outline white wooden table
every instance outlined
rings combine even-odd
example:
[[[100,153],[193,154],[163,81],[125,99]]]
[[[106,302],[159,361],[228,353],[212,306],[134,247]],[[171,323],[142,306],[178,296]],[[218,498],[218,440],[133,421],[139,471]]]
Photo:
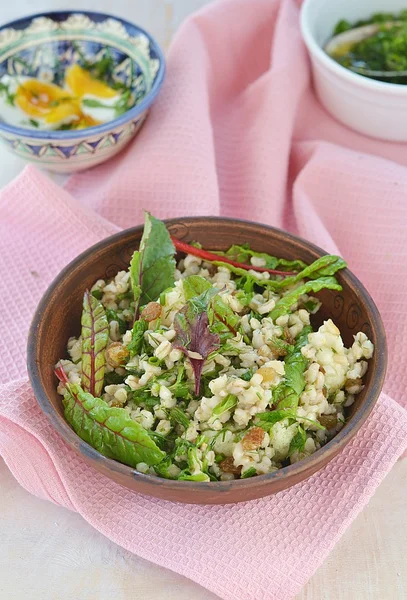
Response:
[[[108,540],[90,526],[78,515],[31,496],[16,483],[0,458],[0,600],[215,600],[216,596],[190,581],[133,555]],[[380,487],[368,506],[353,523],[324,564],[305,587],[296,600],[407,600],[407,459],[398,463]],[[162,46],[167,47],[174,31],[187,14],[205,4],[207,0],[115,0],[114,5],[108,0],[88,0],[85,8],[115,13],[133,20],[151,31]],[[35,0],[16,0],[2,3],[0,17],[2,22],[36,11],[67,8],[84,9],[83,0]],[[25,163],[0,148],[0,188],[22,170]]]

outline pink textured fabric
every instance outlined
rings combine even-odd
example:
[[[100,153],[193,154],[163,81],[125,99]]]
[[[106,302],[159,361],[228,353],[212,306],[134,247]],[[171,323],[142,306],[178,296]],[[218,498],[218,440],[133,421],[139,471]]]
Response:
[[[407,187],[407,146],[374,141],[351,132],[327,115],[315,99],[310,85],[308,64],[298,29],[298,8],[294,0],[228,0],[211,5],[183,25],[169,54],[167,82],[138,140],[110,163],[72,178],[63,191],[31,166],[0,194],[0,260],[2,280],[0,299],[1,346],[0,369],[0,453],[17,479],[30,492],[76,511],[110,539],[141,556],[187,576],[228,600],[287,600],[300,590],[371,495],[407,444],[407,417],[404,409],[407,368],[403,343],[406,337],[407,252],[403,240],[407,224],[407,210],[404,198]],[[383,315],[389,339],[390,359],[385,391],[369,421],[346,450],[319,473],[303,483],[276,496],[241,505],[213,507],[179,505],[151,499],[121,488],[83,463],[54,432],[38,408],[25,376],[25,347],[30,318],[43,292],[60,269],[83,249],[120,228],[141,223],[144,206],[161,218],[204,213],[246,218],[283,227],[305,237],[331,251],[341,252],[373,295]]]

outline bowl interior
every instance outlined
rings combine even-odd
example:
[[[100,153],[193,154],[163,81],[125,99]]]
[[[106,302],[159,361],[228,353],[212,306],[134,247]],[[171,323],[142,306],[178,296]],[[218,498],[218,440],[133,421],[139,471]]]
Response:
[[[84,13],[56,12],[22,19],[0,28],[0,79],[5,75],[18,82],[25,77],[39,78],[43,81],[63,86],[65,71],[71,64],[78,64],[87,69],[98,63],[100,76],[108,85],[130,90],[136,106],[141,102],[154,86],[160,70],[161,63],[160,52],[156,44],[143,30],[125,21],[102,14],[88,12]],[[0,121],[9,122],[5,116],[0,114]]]
[[[365,388],[358,396],[349,413],[349,421],[333,440],[305,460],[270,474],[233,482],[222,482],[194,484],[190,482],[174,482],[136,473],[132,468],[103,457],[78,438],[64,420],[61,398],[56,391],[57,382],[53,372],[55,363],[66,354],[66,344],[69,337],[79,335],[83,293],[99,278],[111,278],[120,270],[128,268],[129,261],[141,238],[142,227],[125,231],[102,242],[83,254],[66,268],[51,286],[38,307],[30,332],[28,348],[28,366],[35,393],[43,410],[66,441],[97,467],[124,485],[155,495],[184,502],[233,502],[263,496],[298,482],[322,467],[347,443],[367,417],[379,394],[383,383],[386,365],[386,342],[382,322],[373,301],[355,277],[346,269],[338,277],[344,289],[340,292],[325,291],[320,294],[323,304],[314,324],[318,325],[325,319],[332,318],[341,331],[345,344],[350,346],[357,331],[364,331],[375,345],[375,351],[365,378]],[[252,223],[204,217],[185,219],[181,222],[167,221],[171,235],[188,242],[197,240],[206,248],[223,250],[235,243],[249,243],[253,249],[289,259],[301,259],[309,263],[325,253],[318,248],[278,230]]]

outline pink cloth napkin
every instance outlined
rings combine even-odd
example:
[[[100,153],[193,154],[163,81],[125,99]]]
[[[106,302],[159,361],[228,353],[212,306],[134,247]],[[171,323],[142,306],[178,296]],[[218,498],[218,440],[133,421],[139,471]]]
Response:
[[[308,63],[298,30],[298,8],[294,0],[227,0],[208,7],[183,25],[169,53],[167,82],[138,140],[110,163],[71,178],[64,190],[30,167],[0,194],[0,258],[2,281],[0,300],[1,345],[0,369],[0,453],[19,482],[32,493],[79,512],[89,523],[126,549],[188,577],[228,600],[284,600],[292,598],[318,567],[353,518],[357,515],[407,445],[407,413],[402,407],[407,380],[406,356],[407,252],[405,248],[407,171],[406,145],[380,142],[355,134],[333,120],[321,109],[311,89]],[[376,300],[387,328],[390,356],[385,390],[373,413],[353,442],[329,466],[303,483],[273,497],[234,506],[188,506],[155,500],[123,489],[83,463],[52,430],[36,403],[26,377],[25,349],[28,326],[36,305],[52,278],[80,251],[120,228],[141,223],[144,206],[160,217],[200,214],[217,214],[246,218],[286,228],[334,252],[341,252]]]

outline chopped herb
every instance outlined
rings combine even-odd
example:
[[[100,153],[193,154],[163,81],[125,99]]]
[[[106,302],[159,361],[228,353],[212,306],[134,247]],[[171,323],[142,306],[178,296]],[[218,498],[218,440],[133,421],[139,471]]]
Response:
[[[213,417],[218,417],[228,411],[232,410],[237,404],[238,400],[236,396],[232,394],[228,394],[221,402],[216,405],[212,412]]]
[[[291,441],[288,452],[288,456],[291,456],[296,450],[300,453],[304,451],[305,444],[307,439],[307,436],[305,431],[299,424],[297,432]]]
[[[170,419],[177,423],[181,425],[186,429],[188,428],[190,423],[190,419],[187,416],[180,408],[176,407],[175,407],[170,410]]]
[[[106,309],[106,315],[109,322],[114,321],[118,323],[119,327],[119,331],[122,335],[127,331],[128,327],[128,325],[126,321],[119,317],[116,311],[112,309]]]
[[[334,36],[366,25],[377,25],[377,31],[359,41],[355,41],[353,44],[347,41],[337,47],[330,55],[343,66],[362,75],[388,83],[407,84],[407,43],[407,11],[405,10],[397,14],[387,13],[378,13],[366,20],[359,21],[353,24],[345,20],[339,21],[334,30]],[[401,76],[396,75],[399,71]]]
[[[110,371],[112,372],[105,373],[104,380],[104,386],[115,384],[119,384],[124,383],[124,381],[128,374],[124,375],[126,376],[120,375],[114,371]]]
[[[254,467],[250,467],[250,468],[243,472],[242,471],[241,478],[241,479],[250,478],[258,474],[255,468]]]
[[[141,319],[134,323],[132,331],[132,337],[131,341],[128,345],[127,348],[129,352],[131,357],[141,353],[142,348],[144,340],[144,334],[148,328],[148,323]]]
[[[240,378],[244,380],[245,381],[250,381],[253,376],[253,371],[254,370],[250,369],[241,375],[240,374]]]

